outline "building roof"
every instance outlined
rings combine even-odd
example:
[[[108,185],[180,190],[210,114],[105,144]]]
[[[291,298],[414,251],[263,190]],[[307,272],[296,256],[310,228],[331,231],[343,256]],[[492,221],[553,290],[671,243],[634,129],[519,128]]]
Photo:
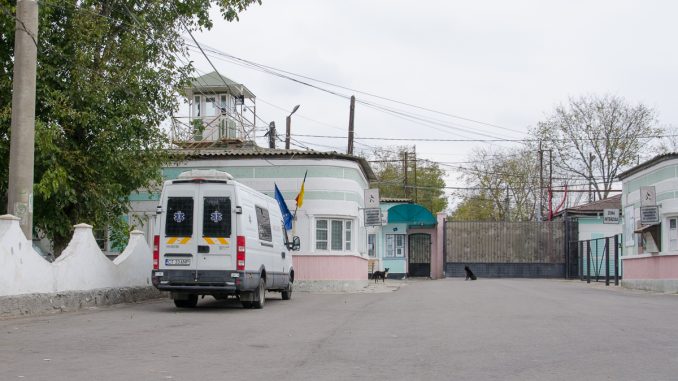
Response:
[[[560,216],[566,212],[569,214],[578,215],[594,215],[603,212],[604,209],[621,209],[621,194],[610,197],[586,204],[566,209],[556,214],[556,216]]]
[[[640,164],[625,171],[618,175],[618,179],[622,180],[631,176],[643,170],[651,167],[664,161],[675,159],[678,159],[678,153],[672,152],[658,155],[651,159]]]
[[[234,159],[263,158],[270,158],[294,160],[313,159],[332,159],[353,161],[359,164],[365,175],[368,181],[376,181],[377,178],[369,164],[364,158],[360,157],[336,152],[337,151],[326,152],[311,150],[304,151],[291,149],[272,149],[255,146],[246,146],[237,148],[182,150],[178,150],[175,152],[185,155],[186,158],[193,159],[215,160],[227,158]]]
[[[388,223],[404,223],[408,225],[408,227],[433,227],[437,225],[437,219],[428,209],[416,204],[401,204],[391,207],[388,211]]]
[[[215,71],[195,78],[191,81],[191,87],[187,88],[186,91],[189,96],[195,92],[208,92],[213,93],[222,92],[226,92],[234,96],[243,96],[249,99],[254,99],[255,95],[246,87],[242,84],[240,84],[222,75]]]
[[[398,198],[384,197],[380,197],[380,202],[385,203],[399,203],[412,204],[414,201],[408,198]]]

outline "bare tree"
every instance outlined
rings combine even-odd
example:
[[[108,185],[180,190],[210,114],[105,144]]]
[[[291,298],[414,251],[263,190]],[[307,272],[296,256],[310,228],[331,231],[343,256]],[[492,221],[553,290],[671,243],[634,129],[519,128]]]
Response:
[[[506,149],[497,149],[481,148],[473,150],[469,158],[470,164],[463,168],[460,177],[470,189],[462,194],[463,201],[454,213],[454,218],[460,220],[498,220],[529,221],[534,220],[537,215],[538,191],[539,180],[538,169],[538,164],[534,150],[527,145]]]
[[[539,123],[533,134],[544,143],[545,147],[552,149],[554,154],[554,165],[563,177],[575,177],[590,182],[598,198],[602,199],[607,197],[618,174],[626,168],[634,164],[641,149],[652,139],[660,135],[662,130],[656,127],[655,111],[642,104],[631,105],[622,97],[606,95],[601,97],[595,96],[586,96],[569,99],[569,104],[556,107],[552,114],[544,121]]]
[[[678,152],[678,127],[674,126],[668,126],[663,129],[665,133],[658,142],[653,152],[659,154],[674,153]]]

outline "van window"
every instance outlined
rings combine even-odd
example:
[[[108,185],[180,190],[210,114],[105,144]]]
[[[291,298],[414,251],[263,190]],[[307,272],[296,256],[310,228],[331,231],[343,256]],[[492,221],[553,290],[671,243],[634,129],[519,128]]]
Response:
[[[203,220],[203,237],[231,237],[231,207],[230,198],[226,197],[204,197]]]
[[[269,214],[268,210],[258,206],[256,206],[256,214],[258,227],[259,239],[265,241],[272,242],[272,236],[270,220]]]
[[[193,233],[193,218],[194,202],[192,197],[168,197],[167,212],[165,227],[165,235],[171,237],[190,237]]]

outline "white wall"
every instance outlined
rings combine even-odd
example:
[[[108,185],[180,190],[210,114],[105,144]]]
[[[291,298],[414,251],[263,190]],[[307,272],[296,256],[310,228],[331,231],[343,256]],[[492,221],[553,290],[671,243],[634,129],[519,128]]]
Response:
[[[99,249],[92,232],[92,226],[84,224],[76,225],[73,238],[60,257],[51,264],[33,250],[31,242],[25,238],[19,226],[19,218],[9,215],[0,216],[0,296],[34,293],[53,293],[65,291],[90,290],[101,288],[113,288],[147,286],[151,285],[150,278],[152,266],[152,255],[142,232],[136,230],[131,233],[128,245],[120,256],[111,262]]]

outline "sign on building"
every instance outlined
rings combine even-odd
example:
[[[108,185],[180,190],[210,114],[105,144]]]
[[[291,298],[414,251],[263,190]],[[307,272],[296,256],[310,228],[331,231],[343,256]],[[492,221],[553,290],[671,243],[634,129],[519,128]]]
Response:
[[[620,220],[620,216],[619,209],[604,209],[603,214],[603,223],[606,224],[619,224]]]
[[[654,186],[640,186],[640,201],[641,207],[646,206],[656,206],[656,190]]]
[[[378,187],[374,189],[368,189],[364,190],[364,206],[366,209],[371,208],[379,208],[380,202],[379,191]]]
[[[641,224],[645,225],[650,224],[654,224],[659,223],[659,219],[658,206],[641,206],[640,210]]]
[[[379,208],[366,208],[364,210],[365,222],[365,226],[381,226],[382,224],[381,213],[381,209]]]

